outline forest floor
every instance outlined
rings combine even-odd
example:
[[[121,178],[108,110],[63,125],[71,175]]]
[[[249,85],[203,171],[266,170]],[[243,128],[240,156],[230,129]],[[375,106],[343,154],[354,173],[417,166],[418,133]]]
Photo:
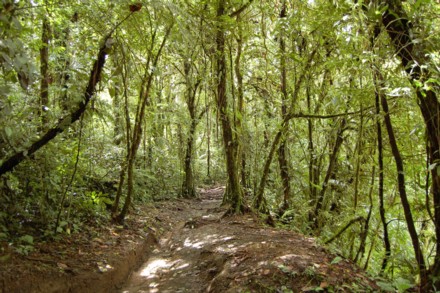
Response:
[[[316,244],[314,239],[289,231],[268,227],[252,214],[223,217],[226,209],[220,205],[224,188],[218,187],[200,191],[200,198],[195,200],[174,200],[157,202],[134,211],[124,226],[111,226],[72,236],[56,242],[37,244],[34,252],[26,256],[10,253],[7,258],[0,255],[0,292],[171,292],[313,292],[317,291],[332,292],[377,292],[378,287],[365,273],[352,263],[328,252]]]

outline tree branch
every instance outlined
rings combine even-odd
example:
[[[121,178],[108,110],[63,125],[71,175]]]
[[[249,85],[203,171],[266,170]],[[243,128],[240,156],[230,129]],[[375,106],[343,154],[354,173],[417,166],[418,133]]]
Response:
[[[249,0],[249,2],[244,5],[234,12],[232,12],[229,16],[229,17],[233,17],[237,16],[243,12],[244,10],[248,8],[253,1],[254,0]]]
[[[78,105],[76,110],[66,117],[62,118],[55,126],[50,129],[38,140],[25,150],[17,152],[3,162],[0,167],[0,176],[10,171],[28,157],[45,145],[51,140],[61,133],[73,123],[79,119],[86,109],[87,105],[95,92],[96,86],[100,79],[102,71],[109,48],[109,40],[112,34],[109,34],[105,39],[100,49],[90,74],[89,81],[84,94],[84,98]]]
[[[349,223],[345,226],[337,233],[331,238],[328,240],[324,242],[324,244],[328,244],[332,242],[337,238],[344,232],[353,224],[358,222],[365,221],[365,218],[361,216],[360,216],[356,218],[355,218],[348,222]]]

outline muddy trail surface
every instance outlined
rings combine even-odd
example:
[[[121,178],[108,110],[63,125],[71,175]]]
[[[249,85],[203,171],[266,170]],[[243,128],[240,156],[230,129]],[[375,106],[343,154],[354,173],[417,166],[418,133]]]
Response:
[[[136,271],[132,273],[129,279],[119,292],[231,292],[313,292],[317,291],[334,292],[370,292],[379,289],[360,269],[350,262],[329,253],[315,244],[314,240],[293,232],[264,226],[256,217],[249,214],[238,216],[223,217],[226,210],[220,206],[224,189],[220,187],[201,191],[199,200],[187,202],[180,206],[175,207],[173,217],[179,221],[172,223],[172,228],[162,236],[146,262]],[[158,214],[155,219],[160,222],[171,222],[167,214]]]

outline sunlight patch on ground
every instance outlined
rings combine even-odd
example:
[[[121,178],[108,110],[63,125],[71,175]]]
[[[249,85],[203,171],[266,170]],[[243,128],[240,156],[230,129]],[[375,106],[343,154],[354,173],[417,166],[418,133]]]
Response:
[[[232,244],[227,244],[229,245],[222,246],[218,246],[215,250],[216,252],[229,254],[230,253],[235,253],[238,249],[239,248]]]
[[[192,242],[189,238],[186,238],[184,242],[184,246],[186,247],[190,247],[198,249],[202,248],[203,246],[206,242],[205,241],[201,241],[195,242],[197,241]]]
[[[216,216],[212,214],[207,214],[209,215],[204,215],[203,214],[202,219],[206,219],[217,218]]]
[[[207,235],[204,239],[203,241],[202,241],[198,239],[191,240],[190,238],[186,238],[184,242],[184,247],[189,247],[193,248],[200,249],[207,244],[214,244],[220,242],[225,242],[229,240],[234,239],[235,238],[231,236],[227,236],[220,238],[218,237],[221,236],[217,234],[213,234],[211,235]]]
[[[139,276],[144,277],[147,279],[153,279],[160,276],[162,273],[166,273],[170,271],[182,270],[188,267],[191,264],[183,262],[181,259],[171,261],[166,259],[156,259],[149,262],[141,271]],[[156,283],[150,283],[150,288],[154,288]],[[154,291],[149,291],[152,292]]]
[[[286,255],[284,255],[276,258],[286,261],[290,261],[298,258],[305,259],[310,259],[311,257],[307,255],[288,254]]]
[[[151,262],[141,271],[140,276],[146,277],[147,278],[151,278],[155,277],[155,276],[159,270],[163,269],[167,269],[171,267],[175,262],[171,262],[165,259],[156,259]]]
[[[184,263],[179,266],[173,269],[176,270],[181,270],[185,268],[189,267],[189,263]]]

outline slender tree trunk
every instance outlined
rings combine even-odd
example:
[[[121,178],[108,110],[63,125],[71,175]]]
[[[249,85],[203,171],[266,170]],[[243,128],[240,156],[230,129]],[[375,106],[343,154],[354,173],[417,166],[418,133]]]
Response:
[[[241,70],[241,61],[243,42],[243,33],[242,31],[240,15],[239,14],[237,18],[238,26],[237,51],[234,63],[235,75],[237,82],[237,94],[238,98],[237,105],[237,113],[236,126],[237,132],[242,139],[242,141],[238,140],[237,161],[241,161],[241,166],[240,170],[241,178],[241,183],[243,187],[248,187],[247,179],[246,160],[246,154],[243,140],[244,136],[243,122],[245,113],[244,112],[244,99],[243,76]]]
[[[371,174],[372,174],[370,185],[370,189],[368,195],[370,203],[369,211],[368,212],[367,217],[364,223],[363,231],[361,232],[360,243],[358,251],[354,260],[354,262],[361,262],[361,261],[364,256],[365,251],[366,247],[366,242],[368,235],[370,227],[370,222],[373,209],[373,197],[372,197],[374,186],[375,176],[376,178],[375,166],[373,166]]]
[[[394,159],[396,164],[398,185],[399,193],[406,222],[412,243],[420,274],[422,284],[426,284],[426,267],[423,253],[421,249],[410,206],[406,192],[405,178],[403,160],[399,151],[391,120],[389,113],[388,104],[385,95],[379,92],[382,108],[384,112],[384,122],[388,133],[389,141]],[[384,80],[378,71],[380,81]]]
[[[325,177],[322,183],[313,215],[314,220],[312,228],[317,230],[320,226],[319,219],[319,215],[322,208],[323,203],[325,194],[327,190],[329,181],[334,172],[336,165],[339,153],[339,151],[343,141],[343,133],[345,130],[346,122],[346,118],[343,118],[338,128],[336,135],[336,139],[334,144],[333,149],[330,155],[329,163]]]
[[[60,72],[59,81],[59,86],[62,92],[61,97],[59,101],[59,105],[63,111],[68,111],[69,105],[68,90],[69,88],[68,83],[70,79],[71,61],[70,38],[70,26],[67,26],[62,32],[62,45],[65,49],[62,56],[58,62],[59,69],[57,70]],[[76,11],[71,18],[71,23],[77,23],[79,16]]]
[[[112,208],[112,216],[113,218],[117,216],[118,209],[123,189],[127,169],[127,165],[129,157],[131,141],[130,139],[131,129],[131,125],[129,113],[128,90],[128,70],[126,57],[123,53],[123,67],[122,80],[124,91],[123,89],[124,101],[124,107],[125,129],[125,140],[126,154],[124,160],[122,160],[120,168],[119,181],[118,187],[115,198]]]
[[[272,142],[270,150],[265,162],[262,175],[259,183],[258,188],[254,197],[254,207],[263,212],[267,212],[267,208],[265,205],[264,191],[269,173],[271,162],[281,140],[283,133],[287,132],[288,123],[292,118],[296,117],[300,117],[302,115],[296,115],[292,112],[291,108],[284,117],[279,129]],[[302,73],[296,81],[293,93],[292,100],[293,102],[297,100],[301,86],[305,78],[307,72],[306,68],[310,65],[313,59],[316,52],[316,49],[310,53]]]
[[[206,127],[207,145],[207,156],[206,160],[207,166],[207,173],[206,175],[209,181],[210,181],[211,177],[211,122],[210,109],[211,108],[207,107],[206,123]]]
[[[193,64],[186,60],[184,62],[184,71],[186,87],[186,102],[191,121],[186,145],[186,149],[184,165],[184,170],[185,176],[184,180],[182,184],[182,197],[187,198],[191,198],[196,197],[196,193],[193,172],[192,163],[193,165],[192,159],[193,151],[194,137],[198,121],[198,119],[196,116],[196,97],[197,91],[200,81],[193,82],[191,74]]]
[[[381,268],[381,272],[384,272],[387,266],[388,262],[391,255],[391,245],[388,233],[388,226],[385,214],[384,195],[384,176],[383,153],[383,142],[381,121],[378,119],[376,123],[377,125],[378,149],[378,155],[379,177],[379,185],[378,189],[379,201],[379,212],[383,228],[383,235],[385,250],[385,254],[382,263]],[[378,118],[380,114],[380,104],[379,89],[377,85],[377,80],[375,72],[374,76],[376,91],[375,89],[376,103],[376,112]]]
[[[101,77],[102,70],[104,66],[107,54],[109,48],[106,45],[106,41],[112,36],[108,35],[99,51],[96,61],[94,62],[92,70],[89,77],[89,81],[84,94],[84,99],[78,104],[76,109],[67,116],[61,119],[55,126],[50,129],[38,140],[25,150],[16,153],[4,160],[0,166],[0,176],[13,170],[13,168],[19,164],[28,157],[37,151],[62,132],[79,119],[86,109],[88,104],[95,92],[96,86]]]
[[[225,14],[225,10],[226,0],[219,0],[217,10],[217,19],[219,23],[217,26],[216,41],[217,50],[216,54],[217,84],[217,103],[219,119],[222,125],[223,139],[226,157],[226,166],[228,178],[228,185],[227,190],[225,193],[224,199],[231,204],[231,208],[230,212],[235,213],[240,213],[244,211],[243,196],[243,190],[239,180],[239,172],[236,153],[237,149],[237,141],[234,139],[232,125],[228,113],[227,88],[227,73],[225,51],[225,34],[222,22],[222,18]]]
[[[430,75],[430,72],[423,72],[421,65],[425,63],[426,54],[423,50],[423,43],[414,42],[410,26],[410,22],[401,2],[396,0],[386,0],[387,8],[382,15],[382,22],[394,46],[397,55],[400,59],[405,70],[416,92],[418,102],[425,124],[429,145],[430,166],[435,166],[431,171],[432,180],[431,191],[433,197],[434,209],[434,221],[436,237],[436,253],[433,265],[427,273],[421,258],[421,255],[417,256],[420,268],[421,282],[421,287],[425,290],[429,290],[432,282],[438,289],[440,286],[440,279],[436,277],[440,276],[440,174],[439,170],[440,152],[440,104],[436,93],[431,86],[423,87],[424,84],[430,85],[428,80]],[[430,281],[426,274],[428,273],[433,277]]]
[[[42,125],[41,129],[46,129],[48,122],[48,118],[46,114],[47,109],[49,105],[49,83],[50,79],[49,70],[49,46],[51,29],[48,17],[44,17],[42,25],[42,35],[41,40],[42,44],[40,50],[40,73],[41,77],[40,86],[40,96],[39,115],[41,119]]]
[[[192,198],[196,197],[196,194],[194,178],[192,164],[192,159],[194,139],[197,123],[196,117],[191,117],[191,122],[190,129],[188,134],[186,150],[185,155],[184,168],[185,178],[182,184],[182,197],[187,198]]]
[[[379,176],[378,188],[379,206],[379,212],[382,225],[383,229],[383,237],[385,252],[382,262],[381,269],[382,274],[387,266],[389,259],[391,255],[391,245],[389,237],[388,228],[388,224],[386,218],[385,212],[384,195],[384,175],[383,152],[383,141],[381,120],[378,117],[376,122],[377,134],[377,140]],[[376,116],[379,117],[381,112],[380,109],[380,89],[381,85],[379,83],[378,74],[373,66],[373,80],[375,88],[375,102]],[[373,36],[371,39],[371,46],[373,47],[376,40],[379,35],[380,29],[377,24],[374,29]]]
[[[361,115],[359,124],[359,128],[357,144],[356,149],[357,150],[356,155],[355,180],[354,178],[354,202],[353,209],[356,213],[357,210],[359,198],[359,184],[360,178],[361,160],[363,149],[363,140],[364,132],[363,134],[364,122],[363,107],[361,104]]]
[[[150,102],[150,93],[153,81],[154,74],[149,72],[151,59],[152,61],[151,66],[156,69],[159,59],[172,27],[171,25],[167,30],[159,48],[155,56],[149,55],[145,68],[145,72],[139,96],[139,102],[137,108],[135,122],[132,133],[131,144],[128,155],[127,164],[127,193],[123,208],[117,216],[112,219],[117,222],[122,223],[126,216],[131,205],[134,188],[134,181],[133,174],[134,164],[139,147],[142,135],[142,127],[145,116],[145,111],[146,107]],[[154,46],[156,33],[154,33],[151,42],[151,52]],[[118,207],[114,208],[115,211]]]
[[[189,135],[187,142],[186,152],[185,156],[184,169],[185,177],[184,181],[182,185],[182,197],[187,198],[192,198],[196,197],[196,194],[194,178],[192,166],[192,158],[194,135],[196,127],[194,123],[191,123]]]
[[[320,177],[320,170],[318,162],[318,158],[315,149],[313,137],[313,132],[314,128],[312,119],[308,117],[307,121],[308,133],[308,146],[307,146],[309,157],[310,155],[308,168],[309,174],[309,197],[312,204],[316,202],[317,198],[317,194]],[[311,106],[311,99],[309,85],[306,90],[307,98],[307,103],[308,113],[312,113]],[[313,221],[313,215],[311,212],[309,215],[310,217],[309,221]]]
[[[280,130],[277,133],[273,141],[267,158],[264,165],[263,171],[258,187],[255,197],[254,204],[253,204],[256,209],[264,213],[268,213],[268,208],[266,205],[266,201],[264,197],[264,191],[269,174],[270,166],[274,156],[276,150],[278,146],[285,128],[286,128],[286,123],[283,123]]]
[[[290,185],[290,181],[289,168],[287,158],[287,147],[286,140],[287,130],[282,136],[279,148],[278,149],[278,159],[280,170],[280,174],[282,182],[283,190],[283,202],[279,213],[282,214],[289,208],[290,192],[291,188]],[[288,99],[287,86],[287,80],[286,57],[286,48],[285,44],[283,26],[281,26],[280,41],[280,51],[281,89],[282,99],[281,110],[282,120],[286,117],[288,113],[287,106]],[[281,21],[286,18],[287,12],[286,1],[284,0],[282,6],[279,17]]]

